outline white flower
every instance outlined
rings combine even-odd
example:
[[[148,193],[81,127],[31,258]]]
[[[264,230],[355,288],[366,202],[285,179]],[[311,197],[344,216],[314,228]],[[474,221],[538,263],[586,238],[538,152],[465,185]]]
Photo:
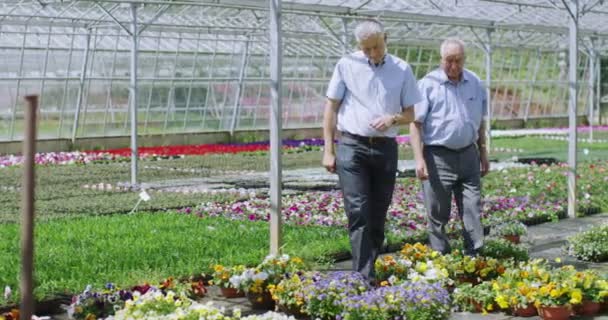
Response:
[[[12,290],[11,290],[10,286],[6,285],[8,286],[5,286],[4,294],[4,298],[5,300],[9,300],[10,299],[12,294]]]
[[[268,273],[264,272],[261,272],[256,274],[251,278],[255,281],[256,281],[260,280],[263,281],[267,279],[268,279]]]

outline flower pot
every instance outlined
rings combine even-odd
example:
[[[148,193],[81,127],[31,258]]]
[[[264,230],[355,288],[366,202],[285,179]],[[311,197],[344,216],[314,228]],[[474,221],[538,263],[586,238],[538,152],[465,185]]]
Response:
[[[230,288],[220,287],[221,294],[226,298],[232,298],[245,297],[245,293],[235,288]]]
[[[515,244],[519,244],[520,242],[520,236],[518,235],[504,235],[503,238]]]
[[[261,293],[254,293],[249,290],[246,295],[248,299],[251,304],[253,309],[262,310],[273,310],[275,306],[275,302],[272,297],[269,291],[264,291]]]
[[[483,304],[473,299],[472,299],[469,301],[472,307],[473,312],[480,313],[484,312],[483,311]]]
[[[571,312],[568,306],[541,306],[539,309],[539,314],[541,319],[550,320],[569,320]]]
[[[582,304],[574,306],[574,313],[575,315],[588,316],[592,316],[598,314],[602,305],[598,302],[590,301],[583,301]]]
[[[278,303],[277,307],[278,311],[282,312],[288,315],[292,316],[296,318],[307,318],[308,316],[307,314],[301,311],[298,307],[292,306],[286,306]]]
[[[457,280],[458,283],[469,283],[473,285],[474,286],[480,283],[476,277],[468,275],[459,275],[456,280]]]
[[[514,307],[512,311],[513,315],[520,317],[532,317],[538,315],[538,313],[536,308],[533,304],[529,304],[525,307]]]
[[[608,296],[607,299],[606,297],[602,303],[600,303],[601,307],[600,305],[600,311],[598,312],[603,313],[608,312]]]

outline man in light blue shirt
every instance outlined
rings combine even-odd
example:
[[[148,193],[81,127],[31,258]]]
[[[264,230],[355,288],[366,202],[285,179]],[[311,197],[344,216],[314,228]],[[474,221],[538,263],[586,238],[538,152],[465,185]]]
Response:
[[[464,68],[465,56],[464,42],[456,39],[448,39],[441,44],[441,68],[434,70],[419,81],[418,85],[423,98],[421,102],[415,105],[415,121],[410,125],[411,141],[416,162],[416,176],[422,180],[429,226],[429,237],[432,248],[443,253],[451,251],[445,231],[445,227],[450,217],[452,198],[454,196],[459,214],[463,222],[463,234],[466,254],[476,255],[483,245],[483,228],[480,221],[481,179],[489,170],[488,154],[485,145],[485,135],[484,118],[487,114],[487,102],[486,91],[481,81],[475,74]]]
[[[398,132],[397,125],[410,123],[414,119],[413,105],[421,100],[411,68],[407,63],[397,57],[386,53],[386,34],[378,21],[369,20],[361,23],[355,28],[355,36],[361,50],[345,56],[338,61],[327,90],[327,100],[324,116],[323,128],[325,144],[322,164],[329,171],[338,173],[344,197],[344,204],[349,223],[349,234],[352,250],[353,268],[372,282],[375,282],[374,264],[384,242],[384,228],[387,210],[392,198],[395,183],[397,164],[397,145],[395,138]],[[340,133],[340,139],[336,150],[333,143],[337,128]]]

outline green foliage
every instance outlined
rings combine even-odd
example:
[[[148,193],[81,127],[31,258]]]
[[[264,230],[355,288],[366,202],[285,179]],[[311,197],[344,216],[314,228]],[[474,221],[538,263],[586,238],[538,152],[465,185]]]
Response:
[[[522,245],[517,245],[503,239],[486,239],[484,246],[480,254],[485,257],[489,257],[497,259],[507,259],[511,258],[517,261],[525,261],[529,260],[529,256],[528,251],[526,247]]]
[[[89,283],[94,287],[102,287],[109,281],[122,288],[145,282],[156,283],[171,276],[179,277],[212,273],[214,264],[232,265],[241,264],[255,266],[267,255],[269,239],[268,224],[264,222],[234,221],[221,218],[209,218],[203,219],[190,215],[141,213],[132,215],[120,215],[56,221],[37,224],[35,238],[36,242],[35,263],[40,267],[36,269],[36,297],[40,299],[59,293],[76,293],[82,291]],[[285,225],[283,229],[284,252],[301,257],[311,263],[318,257],[325,257],[335,252],[343,252],[349,249],[347,234],[342,228],[320,227],[302,227]],[[14,224],[0,225],[0,234],[4,235],[0,246],[0,255],[7,257],[0,262],[0,283],[17,290],[19,275],[19,245],[18,226]],[[0,305],[7,302],[0,300]]]

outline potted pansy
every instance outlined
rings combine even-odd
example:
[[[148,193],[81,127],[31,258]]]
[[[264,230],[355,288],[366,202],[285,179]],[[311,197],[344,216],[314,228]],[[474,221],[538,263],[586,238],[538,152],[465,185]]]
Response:
[[[230,267],[225,266],[218,264],[213,266],[213,270],[212,279],[210,283],[219,287],[221,292],[223,296],[227,298],[244,297],[244,292],[239,290],[237,285],[229,280],[235,275],[241,275],[245,271],[246,267],[243,265],[238,265]]]
[[[136,291],[138,294],[140,291],[121,290],[112,283],[107,283],[101,291],[93,291],[92,286],[88,285],[83,292],[72,297],[72,302],[67,311],[68,317],[71,319],[84,319],[99,318],[114,314],[114,312],[124,306],[125,301],[131,299]]]
[[[269,287],[272,283],[273,279],[270,278],[268,273],[261,269],[257,268],[247,268],[242,274],[231,277],[230,282],[239,289],[245,292],[254,309],[273,309],[275,305],[270,293]]]
[[[342,306],[339,301],[349,296],[358,295],[371,289],[367,280],[359,272],[343,271],[338,271],[321,274],[318,279],[305,285],[302,290],[303,290],[305,301],[305,311],[314,318],[327,319],[334,319],[342,313]]]
[[[459,251],[456,250],[447,256],[448,265],[450,276],[458,283],[467,282],[477,285],[481,281],[492,280],[505,272],[506,268],[499,260],[492,258],[486,258],[482,256],[472,257],[473,256],[464,255]]]
[[[414,244],[405,244],[400,252],[400,256],[404,259],[411,261],[413,263],[420,261],[425,262],[429,260],[444,259],[440,252],[434,250],[428,246],[418,242]]]
[[[408,272],[412,266],[412,262],[399,256],[389,255],[385,255],[385,256],[378,258],[375,263],[375,270],[376,278],[380,281],[388,281],[389,278],[394,277],[401,279],[407,278]]]
[[[499,308],[504,309],[508,309],[514,315],[520,317],[531,317],[537,315],[537,310],[535,304],[538,288],[535,284],[525,280],[505,277],[501,277],[494,281],[493,280],[492,288],[495,294],[495,301]]]
[[[235,318],[225,315],[222,309],[214,307],[211,302],[204,305],[191,300],[184,294],[177,294],[172,291],[164,293],[159,290],[153,289],[142,295],[134,295],[132,299],[126,301],[124,308],[116,312],[114,316],[107,318],[109,320],[129,320],[142,319],[151,320],[174,319],[206,319],[231,320],[240,318],[240,311],[235,312],[237,316]]]
[[[307,314],[305,310],[305,297],[303,289],[306,286],[311,284],[321,277],[318,272],[295,272],[282,280],[275,286],[270,284],[269,289],[273,299],[276,302],[278,310],[299,317],[305,317]]]
[[[572,277],[575,271],[573,266],[564,266],[559,269],[551,270],[541,278],[542,282],[539,288],[535,304],[538,308],[539,314],[543,319],[561,320],[569,319],[572,305],[580,304],[583,298],[583,294],[581,290],[576,287],[576,280]]]
[[[458,311],[480,312],[485,313],[495,311],[495,300],[496,294],[492,288],[492,283],[487,281],[474,286],[470,283],[462,283],[455,288],[452,294],[452,303]]]
[[[527,235],[527,227],[521,222],[517,220],[507,220],[493,227],[490,232],[490,235],[503,238],[513,243],[518,244],[520,243],[520,237]]]
[[[597,272],[590,270],[575,272],[572,277],[576,284],[576,289],[579,289],[582,293],[582,300],[580,304],[573,305],[574,310],[577,315],[590,316],[597,314],[600,310],[601,304],[608,295],[608,280],[601,278]]]
[[[451,281],[449,272],[446,266],[442,264],[442,260],[428,260],[426,261],[419,261],[414,264],[408,271],[407,278],[409,281],[434,283],[437,282],[442,283],[448,285],[452,285],[454,281]]]
[[[390,319],[400,320],[402,319],[435,320],[447,319],[450,314],[450,305],[448,292],[438,283],[410,282],[405,282],[398,285],[388,287],[384,287],[364,292],[358,295],[345,296],[339,303],[343,310],[338,319],[349,320]]]
[[[274,303],[269,288],[270,285],[276,286],[283,279],[285,275],[294,273],[300,271],[304,271],[305,265],[301,258],[297,257],[291,257],[285,254],[280,256],[272,255],[267,256],[261,264],[254,268],[245,269],[241,275],[234,275],[229,280],[233,285],[246,292],[247,297],[255,309],[270,309],[274,308]]]

